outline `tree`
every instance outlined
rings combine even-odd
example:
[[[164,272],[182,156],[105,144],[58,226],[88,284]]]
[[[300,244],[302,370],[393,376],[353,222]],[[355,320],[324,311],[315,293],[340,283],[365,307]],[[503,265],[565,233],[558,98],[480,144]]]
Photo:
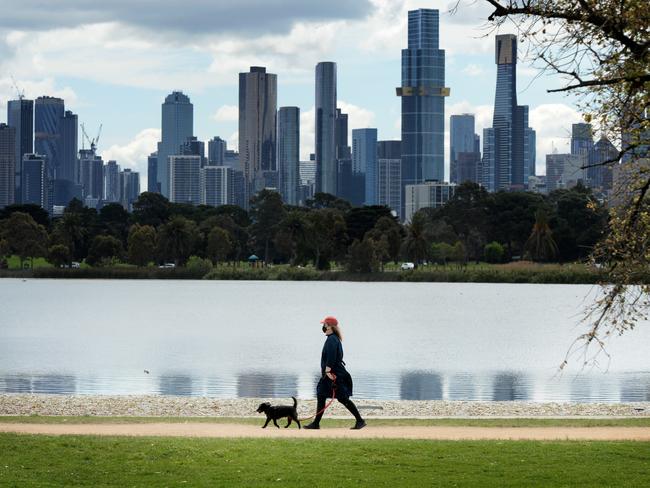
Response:
[[[431,245],[430,253],[429,253],[432,261],[438,264],[446,265],[448,261],[453,259],[454,255],[454,247],[448,243],[442,242],[438,242]]]
[[[64,265],[69,265],[71,261],[71,254],[70,250],[67,246],[60,244],[55,244],[48,249],[48,261],[56,267],[61,267]]]
[[[146,266],[150,262],[156,260],[157,237],[155,228],[149,225],[134,224],[129,230],[127,242],[128,259],[129,263],[134,264],[140,267]]]
[[[362,241],[355,239],[349,248],[347,258],[346,266],[348,271],[354,273],[369,273],[376,272],[378,269],[379,260],[377,258],[372,240],[366,238]]]
[[[305,246],[308,223],[305,212],[298,210],[292,210],[286,214],[285,218],[280,222],[278,230],[276,234],[274,244],[277,249],[289,257],[289,263],[292,267],[296,264],[300,248]]]
[[[173,218],[167,223],[162,225],[159,230],[158,237],[158,247],[160,256],[164,260],[170,260],[174,262],[176,266],[185,264],[187,260],[194,250],[194,246],[199,237],[198,229],[195,223],[183,217],[178,216]]]
[[[350,203],[331,194],[322,192],[316,192],[312,199],[307,199],[306,206],[311,209],[324,209],[326,208],[338,210],[342,212],[347,212],[351,207]]]
[[[503,262],[505,252],[503,246],[499,243],[493,241],[485,246],[484,251],[484,257],[486,262],[491,263],[499,263]]]
[[[362,241],[368,231],[372,230],[381,217],[392,218],[391,209],[385,206],[376,205],[374,206],[366,206],[353,208],[348,211],[345,215],[348,235],[351,241],[355,239]]]
[[[271,255],[271,245],[279,224],[284,217],[286,212],[283,206],[282,199],[279,193],[275,191],[265,189],[261,191],[251,199],[250,214],[252,222],[251,229],[251,233],[257,244],[260,245],[264,256],[264,262],[269,263]]]
[[[20,212],[29,214],[37,224],[42,225],[45,229],[49,228],[50,222],[50,218],[47,210],[36,204],[12,204],[0,209],[0,220],[3,220],[7,218],[13,213]]]
[[[129,228],[129,214],[120,203],[109,203],[101,208],[98,215],[98,222],[101,227],[103,232],[114,236],[123,242],[126,240]]]
[[[105,235],[98,235],[93,238],[86,261],[86,262],[92,266],[101,266],[107,264],[111,264],[115,260],[119,260],[123,258],[124,252],[122,242],[113,236]]]
[[[144,192],[139,195],[137,200],[133,204],[133,217],[134,221],[142,225],[149,225],[157,227],[164,223],[169,219],[170,213],[170,205],[168,200],[162,195],[158,193],[148,192]]]
[[[418,211],[413,216],[411,223],[407,227],[407,235],[404,242],[404,248],[406,256],[415,263],[416,266],[427,258],[429,254],[429,242],[426,235],[427,229],[427,221],[425,213]]]
[[[535,261],[546,262],[554,260],[558,254],[558,246],[553,238],[553,234],[548,224],[546,213],[542,210],[536,211],[536,220],[530,235],[525,245],[526,253]]]
[[[216,265],[219,261],[224,261],[233,248],[229,232],[219,227],[214,227],[208,235],[206,252],[209,259]]]
[[[342,214],[339,210],[325,208],[311,211],[307,214],[306,245],[313,258],[315,266],[320,270],[329,269],[331,260],[345,255],[346,247],[346,243],[348,239],[346,224]]]
[[[612,140],[621,140],[621,150],[618,156],[600,164],[614,166],[621,160],[628,177],[615,191],[619,205],[610,211],[609,234],[598,245],[593,254],[593,260],[605,264],[608,278],[603,296],[587,312],[585,319],[588,330],[576,340],[574,346],[583,349],[585,361],[592,346],[596,346],[596,354],[604,350],[604,338],[632,329],[640,318],[645,318],[650,290],[650,285],[638,286],[640,273],[650,265],[650,257],[646,251],[650,244],[650,174],[647,170],[647,149],[650,144],[650,40],[648,33],[650,22],[647,0],[550,0],[517,2],[513,1],[485,0],[495,8],[489,18],[497,27],[510,19],[519,30],[519,37],[527,42],[531,57],[540,60],[544,69],[564,79],[564,86],[549,91],[572,93],[577,96],[586,122],[597,122],[600,130]],[[567,359],[574,350],[573,346],[567,353]]]
[[[83,225],[81,214],[69,212],[65,212],[62,218],[58,219],[54,226],[51,237],[51,241],[56,244],[60,244],[66,246],[70,251],[73,258],[79,261],[83,260],[87,254],[88,243],[87,243],[89,231]]]
[[[399,255],[404,231],[402,227],[394,217],[380,217],[373,228],[366,235],[374,242],[378,256],[382,265],[390,260],[397,263],[399,259]]]
[[[19,256],[21,269],[26,258],[44,257],[46,253],[47,237],[47,232],[43,226],[35,222],[31,215],[21,212],[14,212],[8,218],[1,222],[0,233],[0,240],[6,240],[10,252]]]

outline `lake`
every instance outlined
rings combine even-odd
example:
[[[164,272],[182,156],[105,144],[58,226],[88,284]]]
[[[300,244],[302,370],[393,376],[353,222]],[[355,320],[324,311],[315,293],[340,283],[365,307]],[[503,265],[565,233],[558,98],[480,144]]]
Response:
[[[104,280],[39,280],[1,279],[0,284],[0,393],[121,394],[148,394],[234,397],[314,397],[323,338],[319,322],[325,315],[337,316],[343,331],[346,364],[355,381],[355,397],[370,399],[516,400],[538,401],[611,402],[650,401],[650,331],[646,321],[635,330],[608,342],[609,362],[603,356],[597,366],[583,369],[577,356],[562,375],[557,371],[572,341],[585,329],[578,325],[584,307],[596,297],[599,288],[588,285],[479,284],[463,283],[396,283]]]

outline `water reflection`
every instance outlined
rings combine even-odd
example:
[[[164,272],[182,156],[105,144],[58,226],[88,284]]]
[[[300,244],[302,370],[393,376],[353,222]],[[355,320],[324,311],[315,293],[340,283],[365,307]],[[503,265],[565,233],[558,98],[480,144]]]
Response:
[[[162,375],[159,379],[158,393],[162,395],[181,396],[191,396],[193,393],[193,385],[194,381],[189,375]]]
[[[526,379],[524,375],[512,373],[498,373],[494,379],[492,400],[497,401],[529,400],[529,395],[528,390],[526,387]]]
[[[448,386],[448,400],[462,400],[464,401],[476,399],[477,394],[476,389],[477,378],[473,375],[469,374],[453,374],[449,377]]]
[[[298,388],[298,377],[294,375],[274,375],[263,373],[248,372],[237,375],[237,397],[253,397],[257,398],[261,397],[268,398],[297,396]]]
[[[48,375],[10,375],[3,377],[0,381],[0,391],[4,393],[25,393],[48,394],[73,394],[77,392],[76,381],[74,377],[70,375],[63,375],[52,374]]]
[[[623,402],[645,402],[650,401],[650,377],[646,377],[641,379],[627,378],[622,382],[620,400]]]
[[[403,374],[401,378],[400,393],[400,398],[406,400],[438,400],[443,398],[442,380],[440,375],[435,373],[417,372]]]

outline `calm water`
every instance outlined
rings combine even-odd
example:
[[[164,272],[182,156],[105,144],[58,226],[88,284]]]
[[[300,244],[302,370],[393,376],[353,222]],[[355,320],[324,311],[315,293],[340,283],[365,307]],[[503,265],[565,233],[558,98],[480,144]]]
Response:
[[[592,286],[552,285],[284,282],[15,280],[5,279],[0,280],[0,392],[87,394],[147,394],[204,395],[218,397],[313,397],[323,339],[318,320],[329,314],[337,315],[343,328],[346,363],[355,381],[355,398],[379,399],[529,400],[534,401],[650,401],[650,330],[645,322],[630,334],[612,340],[607,349],[613,360],[599,369],[581,371],[576,359],[569,371],[557,376],[557,368],[572,340],[583,330],[577,326],[582,309],[597,293]]]

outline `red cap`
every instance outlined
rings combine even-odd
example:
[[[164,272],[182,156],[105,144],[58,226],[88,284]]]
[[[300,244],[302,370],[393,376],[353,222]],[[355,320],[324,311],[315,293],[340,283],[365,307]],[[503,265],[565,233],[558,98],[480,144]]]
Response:
[[[332,326],[338,326],[338,321],[335,317],[331,316],[327,316],[319,323]]]

